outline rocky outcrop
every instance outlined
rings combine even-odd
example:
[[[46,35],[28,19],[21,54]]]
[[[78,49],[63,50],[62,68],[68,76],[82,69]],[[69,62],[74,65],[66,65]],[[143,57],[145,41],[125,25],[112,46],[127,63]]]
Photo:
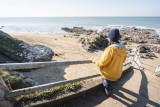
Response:
[[[134,27],[128,27],[120,29],[121,39],[120,41],[123,43],[126,43],[124,42],[129,43],[127,42],[134,43],[144,43],[155,44],[159,44],[159,40],[158,39],[159,35],[157,34],[156,33],[153,29],[142,29]],[[109,31],[112,29],[108,28],[103,30],[98,34],[102,35],[107,36],[109,32]]]
[[[139,48],[141,55],[140,53],[142,59],[143,58],[149,58],[158,57],[153,53],[160,53],[160,47],[159,46],[149,45],[140,45]]]
[[[160,53],[160,46],[148,45],[141,45],[140,48],[140,53],[144,53],[151,52]]]
[[[157,34],[156,33],[153,29],[143,29],[132,27],[133,28],[130,27],[121,29],[120,30],[121,37],[120,42],[124,44],[131,43],[141,43],[139,44],[143,43],[154,44],[159,44],[159,40],[158,39],[159,35]],[[108,34],[111,29],[112,28],[109,28],[105,29],[98,33],[95,31],[91,32],[88,34],[86,32],[82,32],[86,30],[85,29],[77,27],[72,28],[74,29],[67,28],[63,28],[67,30],[66,31],[74,33],[76,32],[80,33],[84,33],[86,36],[87,37],[80,38],[79,42],[82,43],[82,47],[86,50],[89,51],[93,51],[103,49],[107,46],[107,41],[106,39]],[[150,56],[154,56],[153,54],[151,55],[150,53]],[[159,51],[158,49],[157,51]]]
[[[36,86],[41,84],[39,83],[34,80],[30,78],[25,78],[24,81],[31,86]]]
[[[96,31],[90,29],[88,30],[87,30],[82,27],[75,27],[71,28],[65,27],[64,28],[60,28],[63,30],[70,33],[81,34],[85,34],[89,35],[93,33],[94,32]]]
[[[14,71],[10,71],[10,75],[20,77],[18,78],[22,78],[27,85],[28,86],[34,86],[39,85],[39,83],[32,79],[27,77],[23,77],[25,76],[21,73]],[[20,86],[19,88],[21,88]]]
[[[18,63],[18,61],[16,61],[8,57],[7,56],[0,53],[0,63]]]
[[[83,49],[87,50],[88,51],[92,52],[96,50],[100,50],[106,48],[108,44],[108,42],[105,37],[101,35],[94,34],[92,35],[91,35],[85,38],[81,38],[79,41],[82,45]]]
[[[153,29],[143,29],[132,27],[133,28],[129,28],[121,29],[120,31],[121,37],[121,41],[125,41],[135,43],[143,43],[158,44],[159,42],[158,37],[160,36],[157,34],[156,33]]]
[[[52,56],[54,55],[53,51],[49,48],[45,46],[41,45],[31,45],[27,43],[16,39],[11,37],[11,36],[1,31],[0,32],[0,53],[1,53],[15,60],[15,61],[22,62],[28,62],[43,61],[47,61],[52,60]]]
[[[151,46],[150,50],[157,53],[160,53],[160,46]]]
[[[141,43],[139,44],[143,43],[154,44],[159,44],[159,40],[158,39],[159,35],[157,34],[156,33],[153,29],[142,29],[133,27],[131,28],[125,28],[120,30],[121,37],[120,42],[124,44],[131,43]],[[91,50],[95,50],[104,48],[105,44],[101,42],[103,41],[103,42],[105,41],[106,43],[105,37],[106,39],[109,32],[112,29],[105,29],[103,30],[99,33],[94,33],[96,34],[92,33],[93,34],[89,35],[85,38],[83,38],[81,43],[82,43],[83,48],[89,51]],[[151,50],[155,50],[154,52],[160,53],[160,49],[157,47],[152,47]],[[95,38],[98,37],[94,35],[99,35],[99,37],[98,39]],[[149,54],[149,56],[154,56],[153,54]],[[101,44],[103,45],[100,45]]]
[[[87,36],[83,38],[80,38],[80,42],[81,42],[84,49],[88,51],[98,50],[104,48],[104,47],[106,44],[101,42],[106,42],[105,37],[106,39],[109,32],[111,29],[112,28],[103,29],[101,32],[97,33],[97,31],[93,30],[87,30],[82,27],[78,27],[68,28],[66,27],[61,29],[67,32],[70,32],[74,34],[74,36],[81,36],[78,34],[83,34]],[[121,37],[120,42],[124,44],[131,43],[141,43],[139,44],[143,43],[154,44],[159,44],[160,42],[158,39],[159,35],[157,34],[156,33],[153,29],[142,29],[134,27],[128,27],[120,29],[120,31]],[[98,36],[98,40],[97,38]]]

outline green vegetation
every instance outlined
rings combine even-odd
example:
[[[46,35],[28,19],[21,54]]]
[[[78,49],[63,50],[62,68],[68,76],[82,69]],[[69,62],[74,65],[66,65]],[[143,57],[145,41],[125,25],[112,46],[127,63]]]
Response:
[[[25,95],[21,95],[17,97],[15,97],[15,102],[17,102],[17,105],[26,106],[30,106],[31,102],[34,101],[40,100],[49,99],[56,97],[58,95],[60,95],[68,92],[75,91],[76,91],[81,88],[81,84],[78,82],[74,82],[76,83],[71,83],[67,84],[54,87],[51,88],[43,91],[39,91]]]
[[[67,38],[72,38],[74,36],[69,35],[71,36],[67,36]]]
[[[9,88],[10,89],[14,90],[17,89],[28,87],[29,87],[29,84],[26,83],[23,79],[24,78],[22,78],[18,75],[9,75],[11,74],[7,71],[0,71],[0,74],[5,82]]]
[[[0,36],[0,40],[1,46],[0,44],[0,49],[5,50],[12,53],[21,52],[23,50],[19,45],[22,41],[17,40],[9,37],[6,37]]]
[[[78,33],[76,34],[83,35],[87,35],[84,33]]]
[[[74,83],[70,83],[58,86],[53,87],[49,89],[43,90],[38,91],[24,95],[16,96],[18,97],[13,98],[14,102],[16,102],[16,105],[24,106],[28,106],[30,107],[30,102],[40,100],[55,98],[58,95],[64,94],[68,92],[74,92],[80,89],[82,85],[82,84],[78,83],[80,82],[76,82]],[[8,71],[0,71],[0,74],[9,88],[14,90],[17,89],[24,88],[29,86],[28,84],[24,82],[23,78],[22,78],[18,75],[10,75],[10,72]]]

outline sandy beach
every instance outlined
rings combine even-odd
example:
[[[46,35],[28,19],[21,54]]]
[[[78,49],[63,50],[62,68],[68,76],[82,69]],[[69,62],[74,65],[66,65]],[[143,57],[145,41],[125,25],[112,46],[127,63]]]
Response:
[[[11,34],[12,37],[19,39],[31,44],[40,44],[48,47],[52,49],[58,56],[53,56],[53,59],[51,60],[60,61],[64,61],[81,60],[85,60],[93,58],[99,59],[101,57],[102,51],[91,53],[88,52],[82,48],[81,44],[77,42],[77,39],[73,38],[69,38],[65,37],[62,35],[29,35],[25,34],[21,35],[17,34]],[[23,75],[27,77],[33,78],[34,80],[39,82],[41,84],[52,82],[54,82],[67,79],[72,79],[89,75],[97,74],[98,72],[98,67],[92,64],[83,64],[81,65],[62,66],[56,67],[42,68],[28,72],[22,72]]]
[[[57,105],[59,103],[58,107],[130,107],[160,107],[160,5],[160,0],[146,0],[145,2],[142,0],[122,0],[117,1],[101,0],[102,1],[94,0],[26,0],[22,2],[18,0],[1,0],[0,19],[0,107],[25,106],[35,106],[31,103],[40,104],[40,103],[49,104],[46,106],[54,106],[53,99]],[[108,88],[109,82],[104,91],[102,76],[111,81],[111,92]],[[102,64],[95,60],[101,60]],[[100,69],[95,65],[101,65]],[[89,75],[91,79],[86,79]],[[84,76],[85,80],[80,79]],[[75,82],[73,79],[80,80]],[[66,97],[67,94],[72,97]],[[126,61],[122,60],[126,57]],[[74,64],[76,63],[84,63],[82,64]],[[102,77],[99,70],[103,70],[101,72]],[[69,84],[65,82],[69,80]],[[95,75],[99,77],[94,78]],[[79,95],[81,97],[75,97]],[[61,100],[55,100],[59,98]]]
[[[118,91],[116,91],[114,95],[118,93],[118,94],[122,94],[128,98],[134,101],[139,101],[143,104],[142,105],[147,103],[148,102],[147,106],[151,106],[159,104],[160,94],[160,78],[155,76],[154,72],[156,67],[159,62],[160,56],[159,54],[155,53],[157,57],[158,58],[148,59],[143,59],[142,62],[142,67],[146,68],[145,72],[141,73],[140,71],[136,70],[130,71],[126,77],[127,79],[121,80],[125,83],[121,85],[123,86],[117,86]],[[69,37],[71,36],[64,37],[64,35],[43,35],[17,34],[9,34],[13,37],[31,44],[41,44],[50,48],[58,55],[54,56],[52,60],[59,61],[83,60],[86,60],[92,58],[98,59],[100,58],[103,51],[99,51],[91,53],[83,49],[80,43],[76,42],[79,40],[75,37]],[[28,77],[42,84],[59,81],[63,80],[67,80],[85,76],[96,74],[98,73],[98,67],[92,64],[84,64],[80,65],[62,66],[54,67],[42,68],[34,70],[30,72],[20,72],[26,77]],[[82,102],[88,106],[88,104],[95,105],[99,107],[101,107],[105,105],[120,106],[125,106],[125,103],[122,102],[115,99],[113,96],[99,103],[99,102],[95,101],[95,103],[89,102],[95,100],[90,97],[95,97],[94,95],[89,97],[89,99],[93,100],[88,100],[86,101],[81,99],[77,99],[75,102],[71,102],[71,106],[77,103],[78,102]],[[122,90],[119,90],[118,87],[120,88],[127,89],[137,94],[137,95],[138,96],[134,97],[128,93]],[[104,96],[99,96],[103,93],[97,93],[96,95],[101,100],[106,97]],[[128,48],[133,48],[137,46],[137,44],[135,44],[130,46],[131,47],[125,46]],[[128,102],[131,100],[127,101],[128,104],[132,104],[134,102]],[[154,103],[149,104],[149,101],[153,101]],[[123,97],[120,97],[121,100],[124,100]],[[139,97],[143,99],[144,100],[140,100]],[[79,107],[83,105],[79,104]],[[145,82],[144,80],[145,77]]]

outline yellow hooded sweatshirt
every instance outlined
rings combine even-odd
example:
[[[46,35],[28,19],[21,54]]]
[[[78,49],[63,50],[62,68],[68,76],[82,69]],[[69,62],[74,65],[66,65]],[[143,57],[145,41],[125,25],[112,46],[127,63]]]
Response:
[[[125,46],[122,44],[113,44],[111,45],[105,49],[103,54],[102,55],[101,60],[95,60],[94,63],[95,65],[99,66],[100,74],[102,76],[108,80],[112,81],[116,81],[120,78],[122,74],[122,69],[124,61],[125,63],[126,57],[127,55]]]

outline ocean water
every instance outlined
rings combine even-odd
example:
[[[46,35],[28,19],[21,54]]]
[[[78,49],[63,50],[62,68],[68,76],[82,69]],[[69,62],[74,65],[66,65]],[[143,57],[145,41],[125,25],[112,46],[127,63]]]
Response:
[[[83,27],[87,29],[94,29],[100,31],[106,28],[120,28],[118,29],[129,27],[136,27],[144,29],[148,28],[152,28],[153,29],[160,35],[160,17],[28,17],[30,18],[24,17],[2,17],[0,19],[0,29],[5,32],[10,33],[14,33],[41,34],[66,34],[66,32],[62,31],[61,28],[64,27],[75,27],[73,26]]]

